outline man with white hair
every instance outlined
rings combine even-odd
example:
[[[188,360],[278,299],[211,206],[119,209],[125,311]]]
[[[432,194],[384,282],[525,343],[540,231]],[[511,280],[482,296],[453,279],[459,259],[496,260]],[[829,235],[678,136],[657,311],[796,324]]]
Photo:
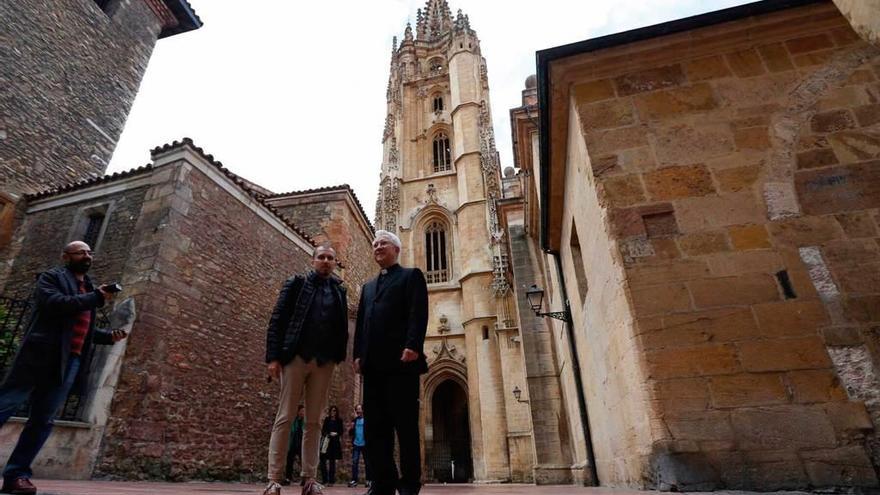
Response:
[[[369,450],[368,460],[373,477],[368,495],[393,495],[396,489],[401,495],[417,495],[421,487],[421,466],[419,432],[419,403],[420,375],[428,370],[423,348],[428,316],[427,286],[423,273],[417,268],[404,268],[397,264],[402,245],[400,239],[390,231],[378,230],[373,241],[373,257],[381,269],[378,276],[364,284],[361,292],[354,343],[354,370],[363,375],[363,402],[366,444]],[[394,462],[394,436],[396,432],[399,446],[400,476]]]

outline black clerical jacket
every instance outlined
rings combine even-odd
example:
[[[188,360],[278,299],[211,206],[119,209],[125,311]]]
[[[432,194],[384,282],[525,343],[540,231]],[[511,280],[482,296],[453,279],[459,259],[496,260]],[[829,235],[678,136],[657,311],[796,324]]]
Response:
[[[369,281],[362,288],[358,311],[353,354],[355,359],[360,359],[361,373],[368,374],[421,374],[427,372],[427,364],[423,349],[428,317],[427,285],[423,273],[417,268],[403,268],[398,264],[387,269],[387,273]],[[409,348],[420,354],[417,360],[406,363],[400,361],[404,348]]]

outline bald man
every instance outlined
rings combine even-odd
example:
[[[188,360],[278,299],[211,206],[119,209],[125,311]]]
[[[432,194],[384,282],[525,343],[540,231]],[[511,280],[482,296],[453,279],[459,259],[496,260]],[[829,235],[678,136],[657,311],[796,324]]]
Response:
[[[26,332],[9,373],[0,387],[0,427],[27,399],[31,401],[30,416],[4,469],[2,493],[23,494],[35,494],[37,488],[29,481],[32,475],[31,464],[50,434],[55,416],[74,386],[80,391],[86,381],[92,343],[113,344],[128,336],[122,331],[107,331],[95,328],[96,309],[113,300],[113,294],[106,285],[95,288],[86,274],[91,266],[92,254],[90,247],[84,242],[76,241],[66,245],[61,254],[62,266],[53,268],[39,275],[35,295],[35,307]]]

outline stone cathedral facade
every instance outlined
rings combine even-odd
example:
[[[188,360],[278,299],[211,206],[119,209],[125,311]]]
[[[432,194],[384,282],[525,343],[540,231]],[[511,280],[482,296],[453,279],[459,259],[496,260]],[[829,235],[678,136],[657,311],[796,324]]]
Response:
[[[387,115],[382,139],[384,149],[375,227],[398,233],[404,245],[401,263],[423,269],[429,284],[430,317],[425,349],[431,366],[423,381],[422,414],[424,471],[427,480],[526,481],[533,479],[534,449],[527,403],[513,396],[512,389],[525,389],[523,356],[506,269],[507,253],[496,210],[501,195],[500,174],[491,116],[486,61],[481,55],[480,42],[466,14],[453,15],[446,0],[430,0],[418,14],[415,30],[407,24],[401,44],[394,40],[387,94]]]

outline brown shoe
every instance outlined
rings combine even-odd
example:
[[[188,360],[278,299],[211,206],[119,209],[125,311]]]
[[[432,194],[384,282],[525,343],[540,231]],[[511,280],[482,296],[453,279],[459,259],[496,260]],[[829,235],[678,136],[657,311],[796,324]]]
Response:
[[[320,495],[324,494],[324,487],[316,481],[312,479],[306,482],[303,487],[302,495]]]
[[[28,478],[20,477],[12,480],[4,479],[2,490],[0,492],[9,494],[24,495],[37,494],[37,489]]]

